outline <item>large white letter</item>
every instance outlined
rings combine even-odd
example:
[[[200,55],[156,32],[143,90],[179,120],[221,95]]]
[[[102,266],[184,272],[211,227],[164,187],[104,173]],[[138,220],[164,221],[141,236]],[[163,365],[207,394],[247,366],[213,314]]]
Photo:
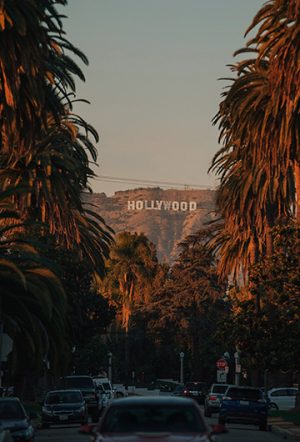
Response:
[[[162,208],[162,203],[164,202],[160,201],[157,201],[156,199],[157,206],[157,210],[161,210]]]
[[[135,210],[135,201],[128,201],[128,210]]]
[[[179,210],[179,202],[177,201],[173,201],[172,204],[172,210],[177,211]]]
[[[188,203],[183,201],[183,202],[180,203],[180,210],[185,211],[187,211],[188,207]]]
[[[172,202],[170,201],[162,201],[162,202],[164,206],[164,210],[170,210],[171,208]]]
[[[143,201],[139,200],[137,201],[136,202],[136,209],[138,210],[142,210],[144,206]]]
[[[197,203],[193,201],[190,201],[189,206],[189,210],[192,211],[196,210],[197,208]]]

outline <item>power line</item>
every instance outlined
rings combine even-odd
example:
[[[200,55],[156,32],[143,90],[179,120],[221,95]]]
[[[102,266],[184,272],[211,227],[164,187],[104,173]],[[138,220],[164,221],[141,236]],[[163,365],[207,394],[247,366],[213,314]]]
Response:
[[[172,188],[177,187],[182,187],[186,189],[194,188],[205,189],[214,189],[213,186],[194,184],[180,183],[164,181],[158,181],[146,179],[140,179],[120,177],[110,176],[105,176],[104,175],[94,178],[99,181],[128,184],[135,184],[151,186],[157,186],[168,187],[172,186]]]

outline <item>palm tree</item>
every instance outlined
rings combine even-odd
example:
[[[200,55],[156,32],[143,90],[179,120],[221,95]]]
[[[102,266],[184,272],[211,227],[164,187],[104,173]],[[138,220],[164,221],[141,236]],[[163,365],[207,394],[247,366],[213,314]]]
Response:
[[[54,5],[65,5],[68,0],[25,0],[21,2],[7,0],[1,3],[0,18],[0,61],[1,70],[0,93],[2,105],[0,109],[1,141],[1,152],[7,156],[7,161],[13,164],[16,158],[25,157],[25,163],[30,157],[30,153],[35,146],[35,139],[41,139],[41,133],[48,126],[49,114],[59,125],[61,117],[64,113],[65,103],[70,103],[69,93],[75,91],[74,74],[84,79],[83,74],[80,69],[68,55],[68,51],[75,54],[86,64],[87,58],[65,38],[60,15]]]
[[[54,366],[59,367],[61,356],[66,344],[65,311],[66,313],[66,298],[60,282],[53,271],[49,270],[40,254],[30,241],[22,239],[18,236],[19,229],[25,227],[19,215],[8,201],[10,191],[0,193],[0,283],[1,287],[0,302],[0,319],[4,325],[4,330],[14,339],[14,347],[12,357],[12,366],[14,371],[35,367],[41,367],[46,356]],[[9,223],[3,221],[9,219]]]
[[[41,220],[49,225],[49,232],[69,248],[74,246],[80,249],[100,274],[104,274],[104,260],[107,256],[112,238],[110,230],[103,219],[82,204],[81,192],[90,190],[88,179],[95,175],[90,167],[90,158],[94,163],[98,157],[91,138],[98,142],[98,133],[81,118],[72,112],[73,101],[71,96],[75,93],[74,75],[84,80],[83,73],[68,54],[74,54],[87,64],[87,58],[65,38],[60,16],[54,6],[66,4],[66,0],[57,0],[13,2],[9,0],[4,3],[0,31],[0,67],[3,80],[0,84],[0,94],[3,98],[0,114],[1,141],[0,146],[0,187],[4,189],[21,183],[28,188],[28,193],[14,197],[14,202],[19,210],[23,219]]]
[[[288,62],[294,54],[294,46],[287,44],[285,32],[292,35],[292,39],[296,45],[294,33],[297,33],[296,14],[300,11],[295,8],[288,12],[287,1],[270,1],[258,14],[254,20],[251,29],[261,21],[265,20],[259,29],[257,36],[248,43],[248,47],[235,53],[255,53],[256,59],[247,59],[236,64],[231,68],[237,75],[228,91],[223,92],[224,97],[214,121],[220,127],[220,136],[223,146],[213,159],[212,167],[220,176],[220,186],[218,190],[217,202],[221,216],[224,220],[225,228],[218,232],[212,243],[221,254],[220,271],[237,277],[242,267],[245,272],[249,266],[254,263],[260,254],[271,252],[270,231],[279,218],[292,217],[295,212],[296,192],[296,175],[299,147],[299,95],[290,93],[296,86],[300,75],[294,69],[287,73],[288,63],[277,63],[277,54],[284,53]],[[265,36],[268,26],[276,28],[276,23],[281,29],[281,38],[273,48],[274,39]],[[277,69],[281,69],[281,83],[277,84]],[[287,14],[284,27],[280,25],[284,20],[284,13]],[[289,98],[285,97],[289,87]]]
[[[136,233],[132,234],[128,232],[121,232],[116,237],[116,241],[110,252],[110,257],[107,264],[108,270],[107,276],[103,282],[103,287],[105,292],[109,298],[115,299],[115,302],[121,311],[121,324],[127,334],[128,333],[130,324],[130,319],[133,309],[138,305],[147,302],[147,285],[154,279],[157,268],[157,263],[156,252],[153,244],[149,241],[145,235]]]

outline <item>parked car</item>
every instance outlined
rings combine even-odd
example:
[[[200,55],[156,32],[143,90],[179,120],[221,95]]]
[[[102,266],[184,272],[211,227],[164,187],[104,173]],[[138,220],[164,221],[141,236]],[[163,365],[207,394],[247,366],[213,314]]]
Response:
[[[130,397],[117,400],[112,403],[104,414],[99,424],[94,430],[94,441],[103,441],[116,442],[120,440],[120,434],[125,439],[134,434],[134,440],[137,442],[149,441],[150,438],[155,438],[161,442],[166,442],[190,440],[196,440],[203,442],[212,442],[212,434],[203,418],[199,405],[194,400],[169,396],[161,397],[147,396],[149,397]]]
[[[37,416],[33,415],[28,416],[22,404],[18,398],[14,397],[5,397],[0,399],[0,415],[1,429],[2,431],[9,430],[13,441],[28,442],[34,442],[35,438],[35,432],[34,428],[31,423],[31,419]]]
[[[183,396],[184,386],[184,384],[178,384],[175,388],[172,393],[173,396]]]
[[[155,390],[157,389],[161,391],[159,392],[166,393],[172,393],[179,384],[178,382],[172,379],[157,379],[154,381],[152,381],[148,387],[148,390]]]
[[[98,421],[100,414],[99,395],[95,384],[91,376],[83,375],[70,375],[72,376],[67,376],[61,379],[60,383],[61,389],[76,389],[80,390],[82,394],[87,405],[88,410],[88,414],[91,416],[93,421],[96,422]]]
[[[120,398],[123,397],[128,396],[128,392],[124,384],[113,384],[114,397],[116,398]]]
[[[101,401],[102,409],[107,407],[111,402],[114,398],[114,390],[110,381],[108,378],[99,376],[95,376],[94,378],[93,376],[93,380],[98,389],[101,399]]]
[[[56,390],[48,392],[42,405],[42,427],[47,428],[52,424],[58,424],[75,423],[86,424],[88,421],[88,412],[86,403],[80,390]]]
[[[298,389],[294,387],[283,387],[279,388],[273,388],[267,391],[267,399],[269,403],[269,407],[272,409],[281,410],[286,410],[291,409],[295,407],[296,396],[298,391]]]
[[[207,418],[211,416],[211,414],[219,412],[221,401],[226,391],[229,386],[229,384],[212,384],[205,398],[204,407],[204,414]]]
[[[260,430],[267,430],[267,424],[268,404],[264,397],[264,394],[261,389],[248,386],[229,386],[226,391],[221,403],[219,414],[219,424],[224,424],[228,422],[237,422],[254,424],[258,425]]]
[[[192,398],[197,400],[198,402],[202,404],[204,403],[208,388],[206,382],[198,382],[194,381],[196,382],[187,382],[184,386],[183,395],[187,397],[192,397]]]

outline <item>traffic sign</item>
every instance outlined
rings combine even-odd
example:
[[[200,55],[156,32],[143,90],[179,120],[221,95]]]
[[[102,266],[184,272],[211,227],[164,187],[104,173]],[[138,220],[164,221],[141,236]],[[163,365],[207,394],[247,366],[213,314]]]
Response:
[[[217,360],[216,365],[219,371],[220,370],[225,370],[227,366],[227,361],[225,359],[221,358]]]
[[[227,383],[227,375],[226,371],[222,370],[217,370],[217,382],[223,383]]]

